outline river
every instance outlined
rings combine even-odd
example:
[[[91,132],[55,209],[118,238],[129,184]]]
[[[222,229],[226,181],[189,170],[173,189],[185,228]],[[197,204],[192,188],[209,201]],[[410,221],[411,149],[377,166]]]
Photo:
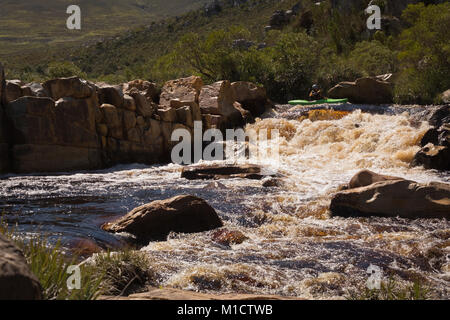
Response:
[[[130,210],[145,203],[182,194],[196,195],[208,201],[216,210],[228,229],[239,230],[249,238],[244,243],[227,247],[213,241],[211,232],[195,234],[171,234],[167,241],[151,243],[142,249],[150,256],[153,268],[158,275],[158,285],[207,292],[234,292],[276,294],[318,299],[340,299],[350,291],[365,285],[368,267],[372,264],[383,269],[385,278],[392,276],[401,282],[409,282],[419,279],[429,284],[435,297],[450,299],[450,221],[431,219],[410,220],[398,218],[330,218],[327,210],[332,194],[361,169],[369,169],[378,173],[399,176],[420,182],[438,181],[450,183],[450,175],[420,168],[410,168],[410,164],[419,147],[420,140],[429,127],[427,123],[413,122],[407,113],[369,114],[356,110],[351,113],[321,121],[299,120],[295,116],[275,115],[248,126],[248,129],[279,129],[280,137],[276,143],[280,151],[277,161],[265,161],[264,165],[269,169],[276,170],[284,177],[282,187],[262,188],[261,181],[236,179],[222,180],[218,184],[207,181],[189,181],[179,177],[182,167],[174,164],[157,166],[123,165],[106,170],[48,175],[5,175],[0,177],[0,212],[16,230],[28,236],[44,234],[52,241],[61,240],[65,248],[69,248],[79,240],[89,239],[104,248],[118,248],[125,242],[121,236],[103,232],[99,227],[104,223],[125,214]]]

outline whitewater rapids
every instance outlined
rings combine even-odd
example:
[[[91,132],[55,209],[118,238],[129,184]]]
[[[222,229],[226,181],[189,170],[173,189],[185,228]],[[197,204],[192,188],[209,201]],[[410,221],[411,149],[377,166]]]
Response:
[[[17,230],[30,235],[45,232],[53,239],[61,238],[68,248],[75,239],[90,239],[105,247],[120,243],[120,236],[105,233],[98,227],[103,223],[124,214],[133,208],[156,199],[167,198],[179,194],[193,194],[205,199],[216,209],[227,228],[243,232],[250,239],[239,245],[223,247],[212,240],[212,232],[193,234],[172,234],[167,241],[151,243],[142,249],[150,257],[154,271],[158,276],[156,285],[218,293],[233,292],[276,294],[318,299],[339,299],[364,286],[368,278],[367,269],[372,264],[382,268],[386,278],[393,277],[402,284],[419,280],[432,287],[434,297],[450,299],[450,221],[435,219],[408,220],[397,218],[330,218],[327,210],[332,194],[362,168],[383,174],[399,176],[420,182],[438,181],[450,182],[450,175],[420,168],[410,168],[410,164],[429,125],[424,122],[413,122],[407,113],[392,115],[377,115],[355,111],[333,120],[324,120],[269,118],[248,126],[247,130],[278,129],[280,136],[274,143],[279,147],[280,155],[275,159],[265,159],[264,166],[283,175],[283,186],[276,188],[263,188],[260,181],[236,179],[221,180],[219,185],[207,181],[190,181],[180,178],[181,165],[149,166],[140,165],[120,166],[107,170],[72,174],[20,176],[0,176],[0,209],[11,224],[17,224]]]

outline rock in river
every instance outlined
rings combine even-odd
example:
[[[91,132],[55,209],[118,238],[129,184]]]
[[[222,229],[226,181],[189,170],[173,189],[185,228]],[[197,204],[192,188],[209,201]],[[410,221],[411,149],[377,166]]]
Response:
[[[111,223],[108,223],[102,226],[104,230],[117,233],[124,232],[129,233],[135,236],[138,242],[145,243],[154,240],[165,240],[170,232],[193,233],[206,231],[222,227],[222,222],[213,208],[204,200],[194,196],[182,195],[170,199],[155,201],[137,208],[136,208],[123,217]]]
[[[337,216],[349,217],[356,216],[381,216],[394,217],[398,216],[411,219],[420,218],[450,218],[450,184],[431,182],[427,184],[423,184],[399,178],[393,180],[387,179],[375,181],[371,184],[351,189],[339,192],[334,195],[331,202],[330,209],[332,215]]]
[[[225,178],[231,179],[232,178],[244,178],[249,179],[260,180],[267,176],[262,174],[262,168],[257,165],[197,165],[189,167],[185,167],[182,172],[181,177],[190,180],[209,180]]]

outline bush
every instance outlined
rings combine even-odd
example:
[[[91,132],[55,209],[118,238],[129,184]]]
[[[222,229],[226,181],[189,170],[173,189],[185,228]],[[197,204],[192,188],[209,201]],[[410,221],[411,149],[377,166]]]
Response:
[[[70,62],[64,61],[66,62],[54,62],[50,63],[48,67],[47,74],[50,79],[77,76],[81,78],[87,78],[87,74],[81,71],[81,69],[77,67],[77,66]]]
[[[402,70],[395,91],[395,100],[399,103],[413,103],[413,102],[425,104],[437,101],[439,94],[450,88],[450,35],[447,28],[450,24],[450,3],[447,2],[442,4],[425,6],[422,2],[416,5],[409,5],[402,15],[402,19],[411,26],[402,32],[400,44],[401,50],[399,54],[400,66]]]
[[[377,40],[371,41],[363,41],[356,44],[354,49],[349,56],[349,61],[355,69],[359,69],[363,74],[365,76],[374,76],[388,73],[392,73],[396,71],[397,60],[396,57],[396,52],[394,52]]]

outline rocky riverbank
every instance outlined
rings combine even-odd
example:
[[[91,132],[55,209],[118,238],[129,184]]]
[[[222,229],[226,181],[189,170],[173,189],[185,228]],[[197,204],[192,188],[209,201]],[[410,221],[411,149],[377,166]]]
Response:
[[[93,83],[76,77],[50,80],[43,83],[24,84],[19,80],[5,81],[3,68],[0,66],[1,99],[0,116],[0,172],[31,173],[89,170],[109,167],[121,163],[139,163],[150,164],[166,162],[170,160],[170,151],[174,144],[171,140],[171,135],[174,130],[181,128],[193,131],[195,121],[201,121],[204,129],[215,128],[222,129],[243,126],[271,106],[264,89],[251,83],[222,81],[209,85],[204,85],[200,77],[191,77],[167,82],[160,90],[154,83],[138,80],[114,86],[103,83]]]

